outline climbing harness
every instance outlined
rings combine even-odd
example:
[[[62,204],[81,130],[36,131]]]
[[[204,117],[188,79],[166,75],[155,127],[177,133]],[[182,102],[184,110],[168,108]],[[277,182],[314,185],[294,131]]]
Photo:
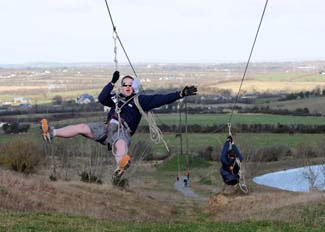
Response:
[[[118,134],[118,138],[121,134],[122,133],[129,133],[131,132],[130,129],[124,120],[123,121],[120,115],[122,108],[132,100],[136,95],[133,96],[123,103],[120,107],[118,106],[119,100],[119,96],[116,95],[112,97],[112,99],[115,104],[115,113],[117,114],[118,128],[117,126]],[[114,144],[112,144],[112,153],[115,157],[116,155],[114,148]]]

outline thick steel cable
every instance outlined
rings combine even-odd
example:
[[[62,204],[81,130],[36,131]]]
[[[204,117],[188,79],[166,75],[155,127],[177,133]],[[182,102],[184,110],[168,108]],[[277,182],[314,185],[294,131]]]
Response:
[[[119,36],[116,30],[116,27],[113,21],[113,19],[108,5],[107,0],[105,0],[106,5],[107,9],[110,19],[113,29],[114,32],[118,41],[119,41],[119,43],[127,59],[130,66],[133,71],[134,74],[136,78],[138,78],[137,74],[131,62],[127,53]]]
[[[260,29],[264,16],[268,2],[268,0],[266,0],[266,1],[261,18],[259,24],[255,37],[250,53],[248,60],[246,64],[245,71],[244,71],[240,86],[234,103],[232,109],[231,114],[229,118],[228,125],[231,125],[232,116],[233,116],[234,109],[238,101],[239,96],[240,92],[244,79],[245,78],[248,67],[255,45],[258,35]]]

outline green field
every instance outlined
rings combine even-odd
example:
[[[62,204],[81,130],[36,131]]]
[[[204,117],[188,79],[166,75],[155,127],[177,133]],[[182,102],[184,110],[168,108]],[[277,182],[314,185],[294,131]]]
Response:
[[[267,221],[255,221],[233,222],[220,222],[216,223],[212,222],[206,222],[202,216],[201,222],[173,223],[133,222],[127,221],[112,221],[102,220],[84,217],[70,216],[60,214],[42,213],[27,213],[5,212],[0,212],[0,231],[17,232],[30,231],[28,232],[37,231],[66,232],[113,231],[116,232],[122,231],[147,232],[151,231],[164,232],[172,232],[176,231],[181,232],[189,232],[193,231],[208,232],[254,232],[258,231],[277,232],[281,231],[290,232],[320,232],[325,230],[325,224],[313,224],[303,223],[303,221],[286,223]],[[313,221],[317,221],[319,219],[314,217]]]
[[[271,124],[275,125],[279,123],[279,124],[288,125],[300,124],[309,125],[325,125],[325,117],[303,116],[280,115],[260,114],[233,114],[231,124]],[[230,114],[189,114],[187,120],[188,124],[207,125],[213,125],[217,124],[226,126],[229,120]],[[157,120],[157,124],[177,125],[179,121],[179,114],[160,114],[156,116]],[[182,123],[185,124],[185,118],[183,115],[182,119]]]
[[[269,147],[275,145],[282,145],[287,146],[294,150],[300,145],[304,144],[309,145],[313,147],[318,147],[322,144],[325,139],[325,134],[295,134],[294,136],[286,134],[260,133],[258,134],[250,133],[240,133],[233,136],[235,141],[238,146],[247,149],[252,148],[259,149],[257,148]],[[190,152],[196,152],[200,150],[204,149],[209,146],[216,147],[222,147],[228,134],[224,133],[213,134],[209,133],[192,133],[187,136],[183,133],[183,149],[187,148],[186,147],[186,137],[188,137],[188,147]],[[174,149],[179,149],[180,139],[175,137],[175,134],[165,133],[164,137],[169,147]],[[164,144],[158,144],[154,146],[155,151],[160,152],[165,152]],[[149,134],[139,135],[136,134],[133,140],[134,142],[138,139],[145,139],[149,138]]]
[[[286,125],[325,125],[325,116],[299,116],[283,115],[261,114],[244,114],[234,113],[232,117],[231,123],[232,125],[241,124],[264,124],[275,125],[279,124]],[[187,124],[191,125],[210,126],[217,125],[221,127],[227,127],[227,124],[230,118],[230,114],[219,114],[188,114],[187,119]],[[82,122],[99,121],[103,121],[106,117],[106,112],[80,112],[79,118],[73,118],[65,120],[61,120],[60,122],[49,122],[55,125],[56,124],[68,124],[72,123],[74,124]],[[165,124],[179,126],[179,114],[175,113],[170,114],[154,114],[156,122],[159,125]],[[22,119],[26,120],[35,118],[44,117],[44,114],[26,114],[24,115],[17,115],[11,117],[17,120]],[[185,117],[183,112],[181,121],[182,125],[185,125]],[[147,125],[147,123],[143,118],[141,121],[141,125]],[[52,115],[48,113],[49,117]],[[54,114],[57,116],[58,114]]]

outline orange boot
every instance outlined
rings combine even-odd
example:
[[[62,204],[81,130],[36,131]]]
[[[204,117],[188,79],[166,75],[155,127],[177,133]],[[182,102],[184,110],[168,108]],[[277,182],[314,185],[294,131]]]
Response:
[[[114,172],[112,176],[112,182],[114,185],[118,185],[120,181],[122,176],[127,168],[129,168],[129,167],[131,163],[131,156],[128,154],[127,154],[123,156],[119,163],[119,165],[117,169]]]
[[[51,141],[51,137],[49,132],[49,128],[47,119],[43,118],[40,122],[41,124],[42,136],[44,141],[49,142]]]

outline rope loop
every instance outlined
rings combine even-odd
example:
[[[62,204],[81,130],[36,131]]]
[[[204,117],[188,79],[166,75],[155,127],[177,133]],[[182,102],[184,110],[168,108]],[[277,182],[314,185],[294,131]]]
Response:
[[[241,162],[237,157],[235,161],[236,162],[239,168],[239,174],[238,172],[240,179],[239,177],[239,181],[238,185],[240,189],[244,194],[248,194],[249,191],[247,186],[246,183],[244,175],[244,170],[243,170],[244,168],[242,164],[241,166]]]
[[[228,132],[229,136],[232,136],[231,129],[231,124],[232,123],[228,122]]]
[[[155,120],[154,115],[152,112],[144,112],[139,102],[138,95],[136,95],[135,99],[134,97],[134,102],[137,107],[142,115],[146,120],[148,123],[150,135],[151,140],[156,144],[161,143],[161,141],[164,145],[167,151],[169,152],[169,149],[167,144],[163,137],[163,135],[161,131],[157,125]]]

